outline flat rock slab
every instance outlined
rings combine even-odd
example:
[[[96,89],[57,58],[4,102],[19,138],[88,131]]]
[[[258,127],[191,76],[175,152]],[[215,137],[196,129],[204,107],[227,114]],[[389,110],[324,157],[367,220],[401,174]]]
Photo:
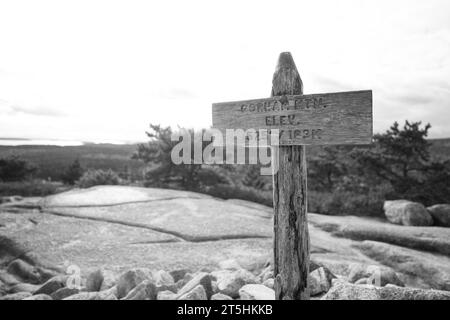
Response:
[[[324,231],[336,241],[327,248],[332,248],[329,253],[325,253],[320,255],[325,261],[331,257],[336,257],[338,261],[349,259],[348,255],[354,258],[362,255],[372,260],[374,265],[378,264],[389,266],[402,275],[402,281],[409,286],[423,288],[431,288],[443,290],[450,290],[450,229],[439,227],[418,227],[394,225],[381,220],[351,216],[329,216],[313,214],[309,214],[309,221],[315,230],[316,235],[319,230]],[[347,243],[351,249],[345,256],[342,252],[343,241],[351,241]],[[334,271],[339,274],[342,269]],[[312,241],[317,238],[312,236]],[[324,247],[328,246],[326,241]]]
[[[79,207],[81,208],[70,207],[44,208],[44,212],[82,218],[113,222],[131,226],[143,227],[173,235],[183,240],[195,242],[200,241],[241,238],[272,237],[272,230],[270,223],[270,217],[254,209],[236,205],[213,199],[196,199],[176,198],[167,200],[160,200],[149,202],[122,204],[113,206]]]
[[[124,186],[98,186],[86,189],[76,189],[47,197],[42,200],[40,204],[43,207],[58,207],[107,206],[112,205],[160,200],[166,200],[176,198],[194,198],[199,199],[212,198],[210,196],[193,192],[153,188],[147,188]]]
[[[81,191],[76,190],[47,198],[42,202],[43,211],[60,215],[118,223],[129,226],[141,227],[168,234],[183,240],[194,242],[228,239],[257,238],[267,238],[272,236],[272,228],[269,222],[271,218],[271,213],[248,205],[244,205],[187,192],[159,189],[132,188],[128,190],[124,187],[97,187]],[[80,197],[80,202],[76,197],[77,193]],[[137,199],[132,203],[133,196]],[[90,199],[93,205],[88,204]]]
[[[61,267],[71,264],[77,265],[84,271],[103,266],[116,270],[123,270],[135,267],[146,267],[171,270],[178,268],[189,268],[196,270],[203,268],[216,268],[219,262],[228,259],[236,259],[248,268],[261,267],[268,259],[271,252],[272,234],[271,209],[254,203],[243,201],[226,201],[196,193],[172,190],[116,186],[103,186],[81,190],[77,189],[42,199],[39,203],[42,211],[32,210],[16,212],[9,207],[0,214],[0,234],[24,246],[49,264]]]
[[[261,268],[273,254],[273,231],[272,208],[241,200],[223,200],[195,193],[174,190],[117,186],[101,186],[82,190],[77,189],[42,199],[24,200],[31,209],[0,205],[0,240],[7,239],[19,244],[26,249],[28,255],[32,254],[49,265],[65,268],[69,265],[77,265],[84,275],[97,268],[102,267],[119,272],[136,267],[171,270],[185,267],[196,271],[203,268],[214,270],[222,260],[235,259],[241,266],[250,270]],[[450,259],[448,254],[450,229],[431,227],[405,227],[367,218],[317,215],[309,213],[312,261],[325,264],[334,274],[347,275],[350,263],[363,263],[373,265],[388,265],[396,271],[405,275],[402,279],[406,284],[419,287],[450,288]],[[9,243],[0,241],[0,261],[13,259],[9,256],[2,257],[2,243]],[[427,270],[434,270],[434,275],[427,274]],[[36,209],[38,203],[42,210]]]
[[[71,265],[78,266],[85,275],[98,267],[102,267],[119,272],[136,267],[171,270],[179,268],[189,268],[196,270],[203,268],[215,268],[219,262],[231,258],[263,265],[268,257],[268,250],[271,245],[271,239],[245,239],[221,241],[213,241],[194,243],[186,241],[182,241],[171,235],[142,228],[126,226],[121,224],[59,216],[43,213],[23,213],[19,214],[3,212],[0,215],[0,235],[19,243],[45,264],[64,269]]]
[[[331,233],[335,236],[345,238],[356,240],[370,240],[388,243],[399,246],[407,247],[423,251],[428,251],[450,256],[450,228],[438,227],[430,227],[404,226],[391,224],[381,220],[352,216],[329,216],[323,215],[309,214],[309,222],[318,228]]]
[[[62,266],[73,263],[84,270],[105,266],[111,269],[123,270],[134,267],[162,268],[168,270],[187,267],[193,269],[216,268],[219,262],[229,259],[235,259],[244,267],[251,269],[263,266],[272,255],[272,235],[273,229],[272,208],[241,200],[221,200],[195,193],[162,189],[150,189],[129,187],[104,186],[81,190],[74,190],[45,198],[39,201],[43,211],[31,210],[18,213],[5,212],[0,215],[0,233],[28,248],[37,256],[53,265]],[[367,262],[372,261],[351,246],[353,241],[345,239],[338,241],[327,232],[311,226],[312,248],[313,257],[319,257],[346,265],[348,261]]]

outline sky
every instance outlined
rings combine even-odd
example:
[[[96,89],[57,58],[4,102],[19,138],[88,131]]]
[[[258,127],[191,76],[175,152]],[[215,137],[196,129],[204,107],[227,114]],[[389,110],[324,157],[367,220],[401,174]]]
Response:
[[[66,141],[121,142],[145,141],[149,123],[164,125],[199,128],[211,126],[211,103],[218,102],[270,97],[272,75],[280,52],[291,51],[303,81],[304,94],[373,89],[374,132],[383,132],[395,121],[411,120],[431,123],[430,138],[450,137],[450,1],[421,0],[323,1],[232,1],[197,0],[181,1],[116,1],[76,0],[38,1],[0,0],[0,138],[54,139]]]

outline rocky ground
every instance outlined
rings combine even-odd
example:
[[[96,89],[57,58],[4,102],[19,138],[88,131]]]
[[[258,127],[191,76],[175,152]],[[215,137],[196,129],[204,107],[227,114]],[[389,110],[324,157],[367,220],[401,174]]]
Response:
[[[114,186],[104,186],[81,190],[75,190],[45,198],[14,199],[0,205],[0,299],[274,299],[273,278],[271,261],[273,220],[271,208],[240,200],[221,200],[205,195],[181,191]],[[396,225],[380,220],[348,216],[342,217],[309,214],[311,245],[310,289],[313,299],[450,299],[450,228],[436,227],[417,227]]]

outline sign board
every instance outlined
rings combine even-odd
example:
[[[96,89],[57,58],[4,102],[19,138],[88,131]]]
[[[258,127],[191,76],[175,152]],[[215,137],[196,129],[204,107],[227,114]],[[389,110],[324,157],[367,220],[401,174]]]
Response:
[[[370,144],[372,140],[372,90],[365,91],[358,91],[318,94],[304,95],[292,95],[276,96],[269,98],[230,102],[214,103],[212,109],[213,127],[223,131],[227,129],[253,129],[257,130],[262,129],[272,130],[279,129],[279,145],[322,145],[345,144]]]
[[[279,300],[301,300],[308,299],[310,293],[308,281],[310,258],[310,242],[308,229],[307,208],[307,170],[305,145],[360,144],[370,144],[372,140],[372,90],[319,94],[303,95],[303,84],[290,52],[284,52],[280,54],[272,81],[272,98],[219,103],[212,105],[213,128],[220,130],[225,137],[231,136],[231,142],[234,142],[234,133],[241,132],[243,137],[238,143],[247,145],[246,136],[270,133],[276,139],[271,145],[271,165],[273,180],[274,235],[273,265],[275,298]],[[248,139],[249,143],[259,139]],[[268,139],[260,136],[260,141]]]

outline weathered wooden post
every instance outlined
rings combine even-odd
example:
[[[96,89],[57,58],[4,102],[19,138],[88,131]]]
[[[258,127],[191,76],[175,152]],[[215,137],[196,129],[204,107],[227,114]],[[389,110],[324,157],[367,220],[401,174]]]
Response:
[[[273,176],[274,237],[274,263],[275,293],[276,299],[302,300],[309,298],[307,279],[309,272],[309,237],[307,219],[307,172],[305,146],[301,145],[287,145],[283,146],[272,146],[272,164],[275,169]],[[303,83],[290,52],[285,52],[280,54],[277,66],[272,80],[272,96],[297,95],[303,95]]]
[[[309,239],[307,219],[307,172],[305,152],[305,145],[360,144],[370,144],[372,139],[372,94],[371,90],[321,94],[303,95],[303,84],[290,52],[280,53],[277,66],[273,77],[271,98],[219,103],[213,104],[213,127],[225,131],[229,129],[260,129],[271,130],[275,129],[279,131],[279,144],[272,147],[274,225],[274,261],[275,293],[276,299],[309,299],[309,293],[307,280],[309,271]]]

